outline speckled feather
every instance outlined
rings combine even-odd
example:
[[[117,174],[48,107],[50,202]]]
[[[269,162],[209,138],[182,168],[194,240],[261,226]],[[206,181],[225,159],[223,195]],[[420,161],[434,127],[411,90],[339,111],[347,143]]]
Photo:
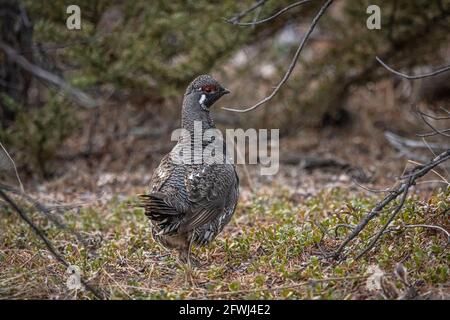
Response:
[[[146,214],[152,222],[152,234],[155,240],[167,247],[185,250],[191,241],[199,245],[205,245],[211,242],[223,229],[230,220],[234,212],[237,203],[239,192],[239,181],[233,164],[174,164],[170,156],[177,149],[175,148],[163,158],[152,176],[149,193],[141,197]],[[183,104],[183,112],[182,127],[188,130],[192,130],[192,121],[203,121],[202,129],[214,128],[214,124],[209,115],[209,110],[202,109],[197,98],[188,99],[190,95],[202,85],[209,84],[219,85],[211,76],[200,76],[188,86]]]

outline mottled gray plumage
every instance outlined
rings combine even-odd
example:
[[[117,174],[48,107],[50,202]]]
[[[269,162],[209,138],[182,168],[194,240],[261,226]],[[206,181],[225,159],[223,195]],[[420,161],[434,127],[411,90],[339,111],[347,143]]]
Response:
[[[146,214],[152,222],[152,234],[154,239],[166,247],[178,250],[182,259],[189,262],[190,244],[205,245],[211,242],[223,229],[230,220],[234,212],[238,198],[238,179],[234,165],[230,163],[222,164],[180,164],[173,161],[175,155],[183,144],[190,143],[192,146],[193,141],[182,137],[172,151],[163,158],[152,176],[149,193],[141,196],[142,201]],[[210,116],[209,108],[223,95],[229,92],[210,76],[203,75],[196,78],[188,87],[184,96],[181,125],[192,137],[194,130],[194,121],[201,121],[202,131],[216,127]],[[202,148],[206,147],[208,143],[203,142]]]

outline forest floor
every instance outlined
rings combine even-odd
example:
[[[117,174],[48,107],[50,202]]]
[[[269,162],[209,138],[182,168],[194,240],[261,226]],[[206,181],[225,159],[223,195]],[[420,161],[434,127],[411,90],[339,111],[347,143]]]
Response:
[[[134,209],[135,197],[122,198],[115,196],[105,202],[64,211],[64,220],[70,230],[76,230],[82,237],[84,245],[71,233],[56,227],[38,213],[32,215],[33,220],[42,227],[57,249],[71,264],[80,268],[82,276],[107,297],[113,299],[170,299],[239,298],[346,299],[419,298],[448,299],[450,295],[448,237],[439,230],[420,227],[416,225],[437,225],[449,230],[449,190],[435,193],[424,202],[418,194],[408,200],[401,214],[377,246],[361,259],[355,261],[353,257],[366,245],[375,231],[387,219],[385,214],[376,223],[371,223],[346,252],[348,258],[342,262],[324,258],[324,253],[331,252],[348,232],[347,228],[337,228],[338,225],[355,225],[379,197],[360,192],[353,192],[341,187],[326,188],[313,195],[304,195],[292,193],[280,187],[277,192],[243,193],[234,217],[221,235],[210,246],[193,250],[202,265],[188,273],[177,261],[174,255],[160,247],[151,239],[148,222],[141,209]],[[93,297],[90,292],[68,289],[66,283],[70,274],[46,249],[30,228],[20,220],[15,213],[9,210],[1,216],[0,281],[0,298],[80,299]],[[395,269],[406,268],[407,285],[396,275]]]
[[[128,128],[136,125],[117,120],[125,111],[120,105],[109,112],[109,117],[93,123],[97,131],[92,139],[93,155],[86,157],[81,153],[89,142],[85,128],[68,141],[55,164],[56,174],[44,182],[37,178],[26,179],[25,188],[29,195],[53,208],[46,216],[36,211],[30,204],[15,198],[22,207],[29,208],[30,216],[70,264],[79,268],[82,277],[101,292],[105,298],[116,299],[270,299],[450,299],[449,237],[434,225],[450,231],[450,190],[438,175],[431,173],[414,187],[401,212],[375,247],[359,260],[354,259],[387,220],[389,209],[379,215],[349,246],[345,253],[347,260],[337,261],[326,257],[361,219],[386,194],[369,192],[353,181],[375,188],[388,188],[410,163],[385,141],[384,131],[390,128],[388,120],[392,115],[382,110],[368,116],[373,124],[378,116],[383,115],[383,123],[367,127],[367,122],[360,118],[349,128],[304,129],[296,136],[282,139],[280,147],[280,171],[276,176],[262,177],[257,174],[258,167],[238,168],[241,179],[241,195],[236,212],[230,223],[209,247],[194,248],[193,254],[200,260],[200,267],[190,270],[179,264],[172,253],[162,248],[151,239],[149,223],[141,209],[136,207],[136,195],[145,192],[153,169],[163,154],[170,150],[169,135],[151,131],[130,133]],[[11,208],[0,201],[0,298],[24,299],[93,299],[90,291],[69,288],[66,283],[72,274],[50,254],[42,242]],[[52,223],[54,219],[65,222],[66,228],[61,228]],[[317,159],[334,159],[330,164],[319,163]]]

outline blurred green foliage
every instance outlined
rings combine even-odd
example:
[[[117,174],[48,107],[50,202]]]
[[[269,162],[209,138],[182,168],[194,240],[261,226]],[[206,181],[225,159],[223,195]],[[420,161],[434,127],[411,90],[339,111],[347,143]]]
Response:
[[[34,40],[45,59],[38,59],[46,70],[58,70],[74,85],[101,96],[103,86],[112,86],[115,92],[124,93],[132,104],[134,98],[151,98],[157,101],[173,97],[180,97],[186,86],[196,75],[219,69],[234,53],[245,45],[252,45],[259,50],[257,56],[248,62],[247,70],[261,68],[261,56],[274,64],[278,72],[265,84],[272,87],[284,73],[297,44],[278,45],[273,34],[290,24],[307,26],[321,4],[320,2],[298,7],[269,22],[254,27],[245,27],[228,24],[224,20],[249,7],[255,1],[216,1],[200,0],[182,1],[144,0],[130,1],[80,0],[75,3],[81,8],[81,30],[68,30],[66,26],[67,7],[73,3],[68,0],[43,1],[23,0],[34,27]],[[336,123],[345,121],[345,110],[350,89],[375,81],[389,74],[375,61],[376,54],[397,69],[414,66],[442,64],[443,53],[440,49],[449,40],[450,6],[449,1],[433,0],[398,0],[389,2],[378,0],[337,0],[318,24],[318,39],[324,36],[327,43],[323,48],[308,57],[302,55],[298,67],[271,104],[279,104],[265,113],[262,120],[260,113],[249,115],[252,121],[261,125],[281,128],[288,133],[303,125],[325,125],[327,119]],[[16,124],[6,132],[30,132],[18,126],[33,127],[37,133],[40,127],[26,122],[44,114],[46,121],[63,121],[76,118],[76,112],[66,109],[60,112],[54,107],[33,108],[7,103],[12,108],[23,108]],[[381,30],[366,29],[367,7],[374,4],[381,7]],[[257,99],[255,93],[257,85],[265,81],[251,71],[238,70],[236,78],[251,78],[250,103]],[[268,1],[257,14],[260,19],[271,15],[293,1]],[[65,131],[60,134],[33,133],[33,137],[57,138],[49,145],[55,145],[69,134],[66,126],[58,126]],[[52,150],[57,148],[40,144],[35,149],[49,157]],[[250,22],[256,16],[252,13],[243,19]],[[315,45],[312,38],[307,46]],[[5,135],[5,129],[0,129],[0,134]],[[3,101],[11,100],[3,95]],[[247,92],[240,92],[241,98]],[[47,112],[56,112],[53,116]]]
[[[340,13],[326,15],[320,25],[324,33],[332,37],[331,46],[323,54],[319,54],[306,63],[302,72],[294,75],[289,83],[290,90],[307,93],[290,97],[289,105],[291,112],[287,118],[281,121],[288,121],[299,118],[299,112],[304,121],[313,124],[324,124],[323,120],[329,119],[338,123],[342,120],[342,112],[346,107],[347,100],[352,88],[359,87],[386,77],[396,78],[375,61],[376,55],[398,70],[402,70],[431,65],[438,66],[446,63],[444,50],[450,39],[448,28],[450,24],[450,2],[438,0],[398,0],[394,1],[368,0],[348,0],[343,3],[343,7]],[[369,16],[366,12],[368,5],[378,5],[381,10],[381,29],[370,30],[366,26],[366,21]]]
[[[51,169],[52,159],[59,149],[60,150],[65,139],[69,136],[76,124],[72,111],[73,107],[58,94],[50,92],[47,102],[39,108],[26,108],[16,104],[10,99],[4,96],[0,98],[14,109],[18,110],[14,124],[0,130],[0,141],[4,142],[6,146],[14,146],[14,150],[20,151],[15,153],[15,160],[23,166],[47,176],[51,174],[53,170]]]
[[[225,22],[223,19],[246,7],[252,1],[165,1],[161,0],[151,1],[107,1],[97,0],[93,1],[83,0],[77,2],[81,10],[82,29],[69,31],[64,23],[68,15],[65,11],[70,1],[59,0],[46,5],[35,1],[27,2],[30,12],[36,22],[35,31],[35,40],[42,43],[64,44],[64,48],[58,51],[59,57],[65,64],[78,66],[71,78],[74,84],[85,87],[110,83],[123,90],[129,90],[141,93],[144,89],[147,95],[163,97],[180,94],[179,90],[184,88],[196,75],[207,72],[216,64],[225,60],[233,52],[249,39],[253,32],[251,28],[237,28]]]
[[[72,1],[59,0],[50,2],[24,0],[25,8],[34,26],[33,41],[37,44],[33,61],[46,70],[63,74],[67,81],[89,92],[105,85],[113,86],[116,92],[127,92],[130,98],[143,96],[161,99],[180,94],[193,77],[209,71],[215,64],[223,61],[253,35],[255,30],[244,28],[239,30],[224,21],[225,18],[247,7],[251,1],[139,1],[126,1],[82,0],[75,2],[81,8],[81,30],[69,30],[66,26],[66,19],[70,16],[66,11]],[[52,94],[46,103],[31,101],[19,104],[3,93],[2,100],[7,108],[15,112],[15,123],[0,129],[0,137],[29,161],[20,163],[40,168],[43,173],[48,171],[47,161],[52,157],[73,126],[68,124],[76,120],[77,112],[68,108],[66,103]],[[46,96],[44,87],[39,86],[40,96]]]

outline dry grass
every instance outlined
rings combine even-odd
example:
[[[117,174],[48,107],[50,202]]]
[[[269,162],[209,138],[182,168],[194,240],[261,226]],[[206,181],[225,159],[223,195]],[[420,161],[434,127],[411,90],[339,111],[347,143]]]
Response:
[[[341,227],[335,236],[334,229],[339,224],[355,224],[378,198],[360,192],[354,193],[342,188],[330,188],[311,196],[302,196],[285,190],[270,194],[262,192],[256,195],[244,194],[232,222],[211,246],[193,251],[202,262],[202,266],[192,271],[189,277],[173,256],[152,241],[147,220],[141,210],[133,208],[134,198],[121,200],[114,198],[103,204],[91,205],[64,213],[64,218],[71,228],[83,233],[87,245],[79,244],[74,236],[53,226],[39,214],[34,213],[33,217],[46,232],[48,236],[71,263],[79,267],[84,277],[111,299],[188,299],[221,298],[270,299],[354,299],[411,298],[450,298],[448,239],[442,231],[426,228],[405,228],[404,225],[423,224],[437,225],[449,230],[449,190],[437,190],[424,201],[417,195],[408,201],[402,213],[394,223],[392,231],[384,236],[377,247],[361,260],[355,261],[350,257],[360,250],[383,220],[371,224],[348,250],[349,259],[340,263],[322,258],[322,251],[332,250],[349,230]],[[53,258],[27,226],[12,212],[4,208],[0,212],[0,297],[15,299],[89,299],[94,297],[85,291],[69,290],[65,283],[68,277],[65,269]],[[401,263],[407,270],[408,283],[414,288],[413,292],[394,274],[396,263]],[[367,277],[376,265],[384,273],[383,280],[369,287]]]

